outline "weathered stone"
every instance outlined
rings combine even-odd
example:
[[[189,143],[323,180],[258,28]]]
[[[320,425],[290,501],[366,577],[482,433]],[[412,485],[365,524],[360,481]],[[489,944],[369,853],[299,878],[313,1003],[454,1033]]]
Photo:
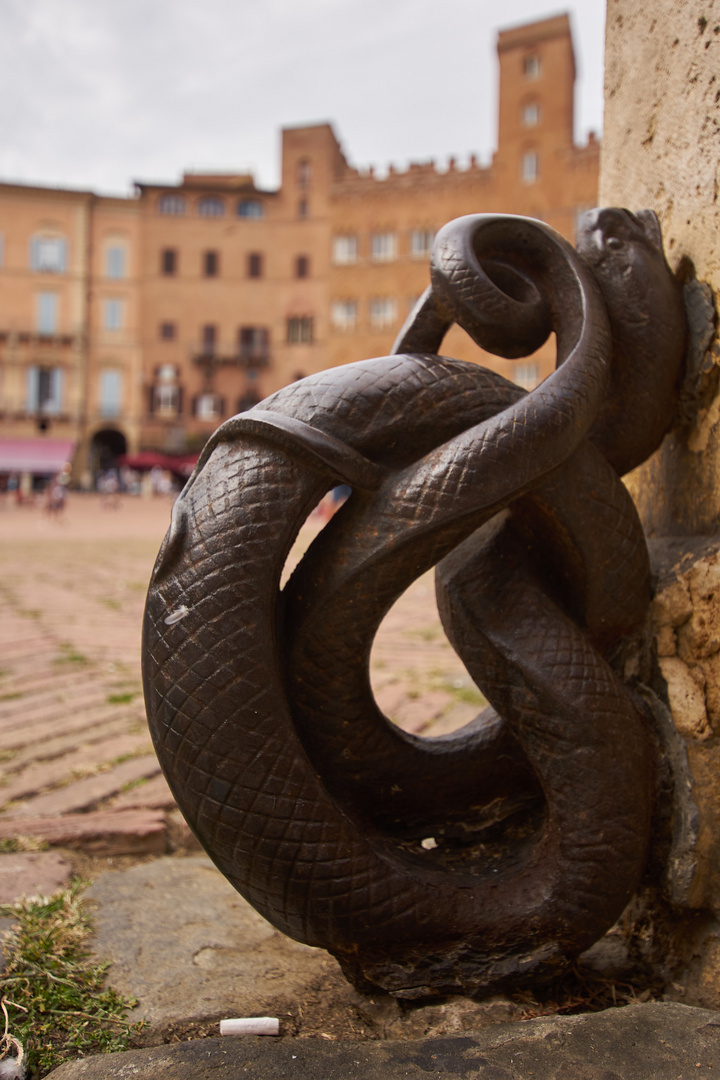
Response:
[[[102,856],[157,854],[164,853],[166,845],[166,826],[163,814],[157,811],[144,810],[140,811],[105,811],[83,814],[69,814],[62,817],[42,818],[0,819],[0,839],[24,837],[30,837],[42,840],[52,846],[78,848],[90,854]]]
[[[667,694],[673,718],[678,731],[685,737],[703,740],[708,738],[712,735],[707,716],[703,689],[685,662],[677,657],[660,657],[659,663],[662,674],[667,684]]]
[[[677,653],[677,639],[675,633],[670,625],[661,625],[656,627],[655,632],[655,639],[658,657],[674,657]]]
[[[111,960],[110,983],[120,991],[139,998],[132,1018],[146,1020],[150,1026],[143,1040],[160,1041],[161,1033],[179,1022],[236,1015],[278,1015],[285,1024],[296,1018],[305,1028],[323,1030],[322,1021],[339,1009],[352,1016],[363,1000],[346,982],[335,960],[324,951],[296,943],[275,930],[228,883],[205,856],[185,859],[165,859],[99,877],[86,893],[96,904],[94,950],[104,959]]]
[[[61,888],[68,882],[73,867],[57,852],[18,852],[15,853],[0,854],[0,904],[11,904],[25,897],[42,895],[46,897]]]
[[[141,1037],[148,1045],[172,1037],[211,1033],[218,1019],[241,1015],[279,1016],[285,1033],[331,1037],[409,1038],[427,1035],[442,1036],[515,1018],[518,1009],[505,997],[479,1002],[459,998],[432,1005],[409,1008],[386,996],[366,997],[353,990],[341,974],[338,964],[326,952],[296,943],[275,930],[240,897],[206,857],[178,859],[164,859],[122,871],[103,874],[86,893],[96,907],[93,949],[112,965],[108,976],[113,987],[140,1000],[132,1018],[149,1022]]]
[[[716,654],[703,662],[701,666],[705,677],[705,697],[707,716],[716,735],[720,726],[720,654]]]
[[[720,741],[714,738],[705,742],[690,740],[687,744],[688,757],[693,783],[692,797],[698,809],[698,837],[695,853],[697,867],[689,897],[689,906],[697,908],[708,908],[713,912],[720,912],[720,831],[717,826],[720,809]]]
[[[468,1080],[652,1080],[689,1080],[710,1072],[717,1063],[720,1046],[720,1017],[715,1013],[671,1003],[651,1003],[578,1016],[544,1018],[521,1023],[501,1024],[470,1035],[402,1041],[326,1041],[319,1039],[212,1038],[68,1062],[50,1075],[56,1080],[204,1080],[235,1080],[242,1076],[263,1080],[424,1080],[431,1075]]]
[[[653,604],[653,614],[655,623],[660,626],[667,625],[673,628],[680,626],[690,618],[693,613],[693,604],[687,582],[679,578],[672,582],[656,595]]]

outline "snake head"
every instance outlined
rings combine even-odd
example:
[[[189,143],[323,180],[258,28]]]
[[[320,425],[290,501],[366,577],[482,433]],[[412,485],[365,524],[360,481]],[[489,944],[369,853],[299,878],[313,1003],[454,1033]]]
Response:
[[[590,436],[621,474],[636,466],[655,450],[672,423],[685,350],[686,322],[681,288],[664,256],[659,218],[651,209],[635,213],[621,208],[601,208],[586,212],[579,223],[577,250],[590,265],[607,305],[613,343],[613,357],[607,402]]]
[[[634,243],[645,241],[654,246],[658,252],[663,253],[661,229],[659,219],[653,210],[645,209],[634,213],[624,208],[598,208],[585,212],[580,218],[576,245],[579,252],[594,266],[600,266],[604,261],[612,260],[616,266],[626,265]]]
[[[676,293],[677,287],[673,274],[664,257],[660,224],[656,214],[650,210],[642,210],[635,214],[624,208],[600,208],[586,212],[580,219],[577,241],[577,250],[591,266],[605,296],[610,316],[624,327],[639,323],[646,324],[657,315],[663,296]]]

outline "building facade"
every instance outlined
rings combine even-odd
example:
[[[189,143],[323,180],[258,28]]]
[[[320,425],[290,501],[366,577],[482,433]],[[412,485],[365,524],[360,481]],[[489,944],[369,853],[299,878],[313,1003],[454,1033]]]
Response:
[[[84,485],[124,453],[152,452],[178,456],[196,454],[217,424],[294,379],[328,367],[387,353],[409,311],[428,283],[429,255],[437,228],[454,217],[477,212],[519,213],[541,218],[573,240],[577,215],[597,201],[599,146],[593,135],[582,148],[573,143],[574,55],[567,15],[499,33],[499,143],[490,165],[437,168],[431,161],[380,177],[350,166],[329,123],[282,131],[282,177],[278,191],[260,190],[250,175],[186,174],[178,184],[137,183],[135,198],[105,198],[89,193],[0,183],[0,472],[52,473],[64,457],[72,457],[74,480]],[[447,354],[485,363],[529,387],[550,372],[555,357],[550,343],[535,357],[517,363],[485,355],[456,327],[442,348]]]

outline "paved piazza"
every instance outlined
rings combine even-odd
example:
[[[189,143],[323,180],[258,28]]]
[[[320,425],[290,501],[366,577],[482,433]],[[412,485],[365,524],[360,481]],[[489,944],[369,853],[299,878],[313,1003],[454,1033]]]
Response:
[[[154,755],[146,728],[140,678],[140,630],[145,593],[155,556],[170,519],[170,500],[122,496],[115,507],[104,506],[98,496],[71,493],[62,520],[51,519],[41,506],[18,506],[6,496],[0,503],[0,591],[3,611],[0,664],[0,841],[22,837],[21,846],[32,847],[34,836],[53,846],[99,854],[158,854],[171,849],[177,812]],[[373,649],[371,673],[378,702],[386,715],[406,730],[423,735],[440,735],[464,724],[478,712],[483,701],[444,636],[435,609],[432,573],[415,583],[387,616]],[[304,549],[325,522],[318,514],[302,529],[295,551]]]

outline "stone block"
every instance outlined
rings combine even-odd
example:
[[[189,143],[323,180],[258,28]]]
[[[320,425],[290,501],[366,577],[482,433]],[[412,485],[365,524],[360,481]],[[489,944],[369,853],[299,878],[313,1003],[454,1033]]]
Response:
[[[68,882],[72,872],[72,867],[58,852],[21,852],[0,854],[0,904],[12,904],[25,897],[48,896],[65,886]]]
[[[166,826],[164,815],[157,811],[145,810],[141,811],[105,811],[83,814],[69,814],[63,817],[43,818],[26,818],[15,820],[0,820],[0,839],[23,837],[37,838],[53,846],[79,849],[89,854],[100,856],[163,854],[166,848]]]

